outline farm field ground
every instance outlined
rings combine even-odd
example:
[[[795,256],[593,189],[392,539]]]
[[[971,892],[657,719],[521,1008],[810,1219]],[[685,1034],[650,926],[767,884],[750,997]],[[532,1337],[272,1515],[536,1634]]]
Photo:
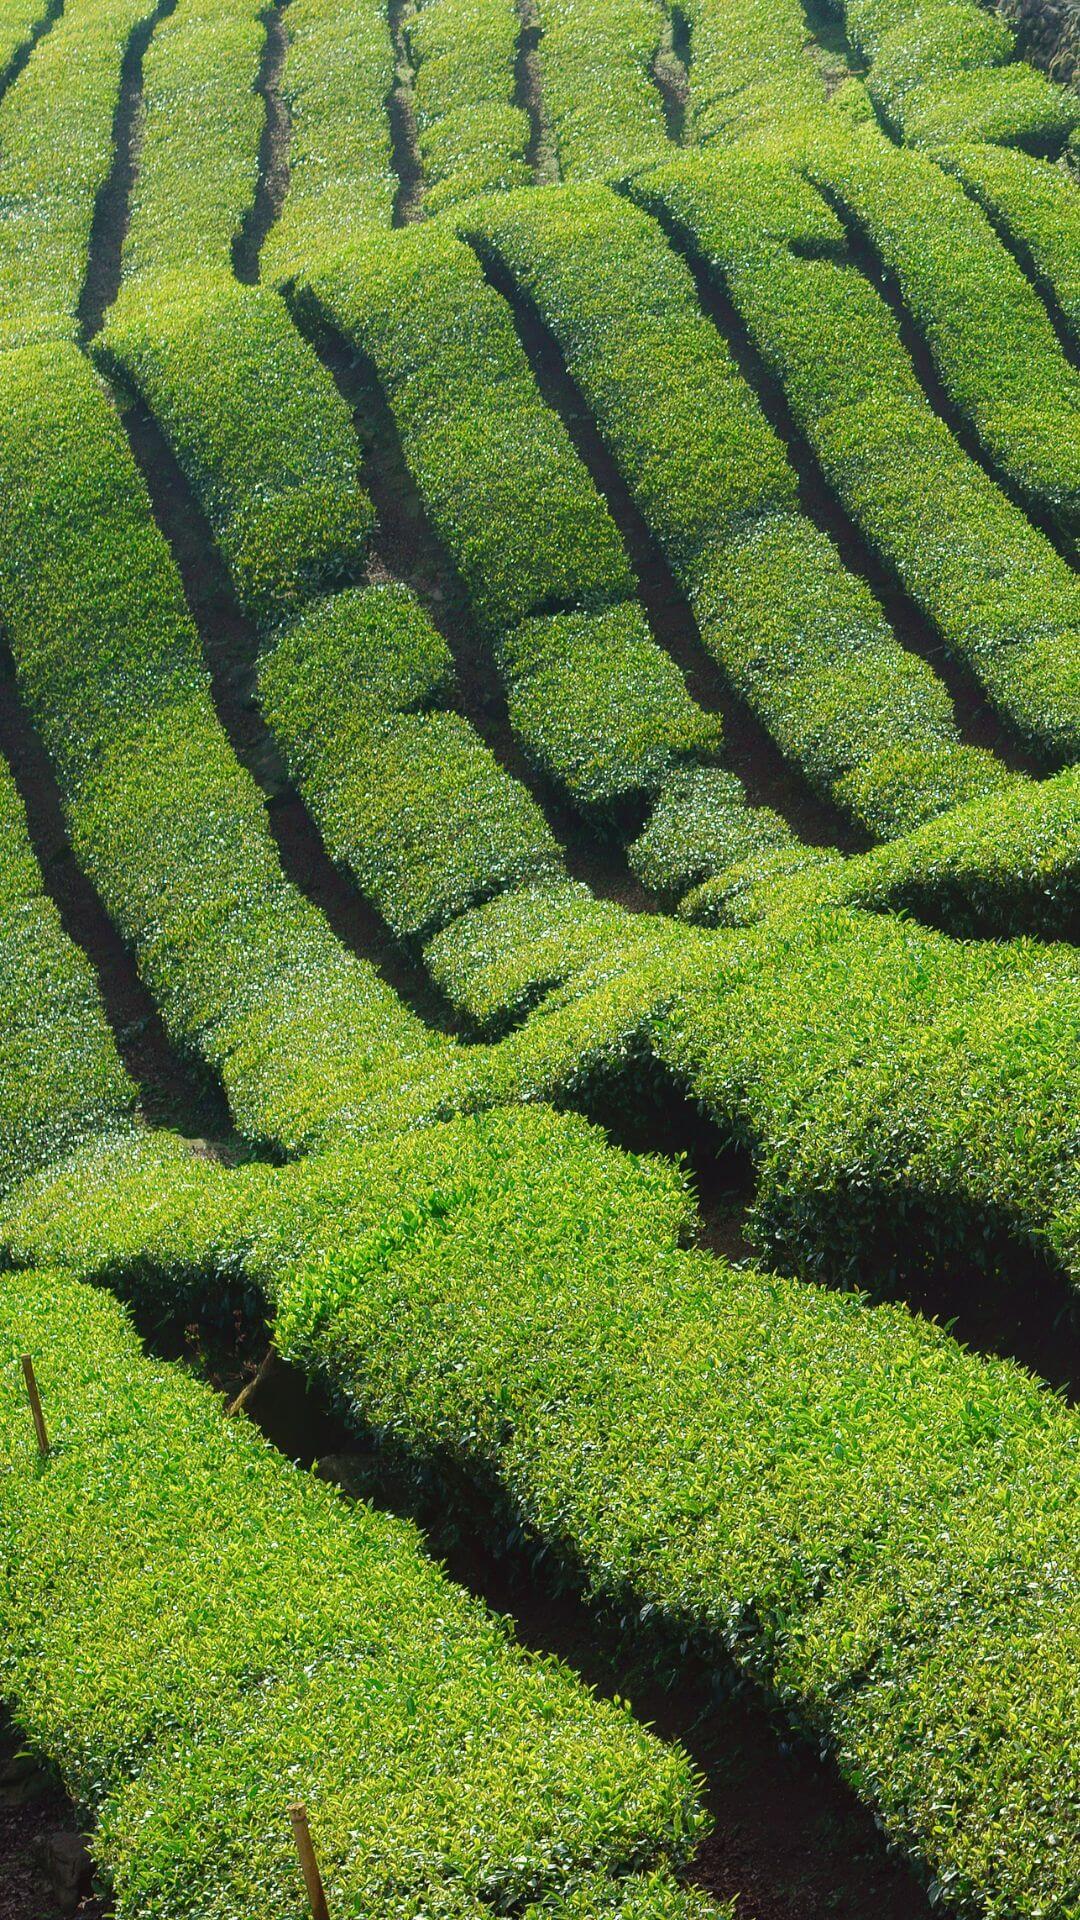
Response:
[[[1068,15],[929,0],[0,0],[0,1920],[1080,1920],[1080,112]]]

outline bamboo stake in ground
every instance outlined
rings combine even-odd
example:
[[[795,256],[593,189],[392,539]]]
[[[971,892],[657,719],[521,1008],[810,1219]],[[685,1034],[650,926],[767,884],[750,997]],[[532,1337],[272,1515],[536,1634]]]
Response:
[[[322,1881],[310,1834],[306,1810],[304,1803],[291,1803],[288,1809],[292,1825],[294,1839],[314,1920],[330,1920]]]
[[[50,1450],[33,1363],[31,1356],[25,1354],[22,1358],[22,1365],[36,1432],[38,1448],[41,1455],[47,1455]]]

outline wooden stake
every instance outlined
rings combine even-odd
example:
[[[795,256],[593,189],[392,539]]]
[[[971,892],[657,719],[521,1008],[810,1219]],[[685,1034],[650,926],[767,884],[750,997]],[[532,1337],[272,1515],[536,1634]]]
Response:
[[[288,1808],[296,1847],[314,1920],[330,1920],[322,1880],[312,1842],[308,1822],[306,1808],[303,1803],[291,1803]]]
[[[25,1355],[22,1359],[22,1366],[35,1427],[39,1452],[44,1457],[50,1450],[33,1363],[31,1356]]]

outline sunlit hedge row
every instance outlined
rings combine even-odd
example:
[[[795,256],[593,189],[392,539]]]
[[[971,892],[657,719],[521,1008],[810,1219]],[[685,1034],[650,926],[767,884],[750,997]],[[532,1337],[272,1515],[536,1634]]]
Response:
[[[850,140],[812,146],[807,164],[810,177],[834,197],[869,240],[931,354],[945,391],[998,474],[1072,537],[1080,531],[1080,376],[1064,357],[1043,304],[1023,272],[961,188],[922,154],[895,150],[884,142]]]
[[[813,1738],[832,1750],[857,1791],[950,1903],[998,1916],[1067,1920],[1078,1867],[1075,1779],[1061,1761],[1080,1737],[1078,1566],[1073,1521],[1080,1461],[1077,1417],[1014,1366],[968,1355],[940,1330],[897,1309],[676,1250],[689,1216],[687,1191],[671,1166],[618,1153],[579,1119],[520,1109],[474,1118],[281,1171],[201,1168],[173,1190],[171,1236],[163,1236],[140,1168],[98,1187],[86,1157],[57,1182],[37,1185],[5,1234],[20,1258],[53,1258],[127,1286],[153,1285],[156,1266],[247,1275],[274,1300],[279,1344],[306,1368],[322,1371],[347,1413],[420,1457],[448,1463],[498,1497],[496,1517],[526,1528],[582,1572],[593,1596],[742,1665]],[[828,1024],[837,1029],[849,1008],[826,1003]]]
[[[49,0],[3,0],[0,10],[0,81],[7,77],[13,61],[30,40],[51,18],[56,10]]]
[[[641,178],[633,191],[672,222],[683,244],[701,255],[726,287],[820,462],[825,478],[875,549],[936,626],[946,646],[971,668],[1016,733],[1049,762],[1073,759],[1080,753],[1080,590],[1067,564],[961,448],[929,408],[886,305],[869,282],[844,263],[842,229],[825,202],[782,163],[701,158]]]
[[[931,145],[954,140],[977,140],[1042,149],[1059,147],[1080,118],[1080,107],[1069,90],[1056,86],[1027,63],[1014,60],[1015,36],[1005,22],[972,0],[843,0],[847,29],[856,48],[870,64],[867,84],[878,108],[907,142]]]
[[[0,1003],[4,1010],[0,1046],[0,1188],[6,1190],[28,1175],[68,1154],[77,1143],[104,1130],[123,1130],[131,1120],[136,1093],[124,1070],[105,1019],[91,966],[63,929],[57,909],[44,893],[40,870],[30,844],[22,805],[6,765],[0,760]]]
[[[425,0],[406,21],[407,46],[415,68],[413,86],[426,210],[432,215],[462,198],[481,191],[527,185],[531,174],[525,158],[530,134],[528,115],[516,104],[516,61],[520,22],[513,0]]]
[[[177,1043],[200,1052],[222,1076],[237,1123],[246,1132],[297,1149],[328,1127],[361,1121],[446,1063],[445,1043],[406,1010],[371,967],[342,950],[320,913],[284,878],[259,791],[236,761],[215,713],[200,650],[175,571],[115,414],[90,367],[73,348],[9,353],[0,362],[0,488],[7,504],[0,536],[0,614],[11,640],[27,705],[60,776],[76,852],[126,939]]]
[[[1075,347],[1080,345],[1080,210],[1075,179],[1064,165],[1053,165],[1017,151],[985,145],[966,144],[934,152],[935,162],[957,176],[1032,272],[1037,285],[1049,292]]]
[[[336,251],[362,227],[390,225],[398,181],[392,165],[390,128],[386,105],[394,74],[394,59],[385,8],[379,0],[292,0],[282,16],[287,45],[281,91],[290,120],[288,191],[280,217],[269,233],[262,255],[263,276],[280,282],[306,262]]]
[[[664,12],[650,0],[591,0],[584,7],[579,0],[537,0],[536,12],[542,32],[540,55],[543,99],[560,176],[567,178],[601,178],[622,168],[634,158],[661,157],[668,145],[662,99],[651,72],[663,38]]]
[[[0,103],[0,128],[5,216],[0,222],[0,348],[74,335],[88,265],[90,240],[98,194],[109,177],[113,158],[113,128],[125,51],[135,31],[151,23],[156,0],[87,0],[85,5],[67,9],[41,40],[29,62]]]
[[[180,1370],[149,1362],[116,1303],[55,1273],[26,1273],[0,1282],[0,1565],[7,1599],[0,1669],[5,1699],[32,1746],[54,1758],[83,1815],[95,1821],[94,1853],[114,1892],[117,1920],[298,1920],[308,1910],[286,1809],[305,1800],[332,1911],[461,1920],[550,1900],[553,1914],[589,1912],[619,1920],[701,1920],[706,1903],[680,1891],[663,1868],[683,1860],[704,1826],[689,1761],[633,1724],[626,1709],[597,1700],[555,1661],[524,1656],[499,1624],[427,1559],[414,1530],[290,1467],[242,1420],[226,1421],[214,1396]],[[23,1395],[19,1354],[34,1353],[54,1451],[39,1463]]]
[[[786,754],[818,789],[846,803],[875,834],[893,834],[976,791],[991,790],[1007,777],[997,762],[959,743],[947,694],[927,664],[899,645],[867,587],[844,569],[835,546],[800,511],[796,477],[784,450],[714,325],[702,314],[690,273],[645,214],[599,186],[485,201],[460,217],[482,251],[493,250],[551,330],[638,505],[695,605],[704,641]],[[906,778],[898,791],[893,762],[902,749]]]
[[[507,888],[561,875],[562,857],[541,812],[525,788],[507,774],[469,723],[458,714],[432,708],[452,678],[449,652],[412,596],[400,585],[345,592],[315,606],[285,634],[260,667],[262,709],[331,853],[349,872],[398,937],[427,937],[473,904]]]
[[[652,640],[632,595],[633,583],[619,534],[558,416],[542,400],[504,300],[487,284],[473,251],[445,228],[432,224],[355,246],[340,262],[305,280],[300,297],[373,364],[387,396],[410,471],[506,675],[512,719],[537,763],[582,806],[603,808],[659,785],[672,764],[715,743],[718,724],[695,705],[667,654]]]
[[[813,119],[826,108],[825,86],[809,54],[807,16],[799,0],[741,0],[734,6],[719,0],[687,0],[684,10],[689,28],[691,55],[690,131],[695,142],[730,144],[751,140],[783,138],[792,126]]]
[[[230,273],[232,244],[255,197],[266,105],[255,89],[265,42],[265,8],[256,0],[180,0],[156,27],[143,61],[138,155],[123,251],[124,277],[186,270],[199,274],[214,270]]]
[[[357,576],[375,514],[360,484],[359,453],[348,407],[276,292],[190,271],[145,283],[137,279],[112,308],[101,349],[105,367],[142,398],[153,413],[210,524],[244,609],[263,626],[289,618],[314,593]]]

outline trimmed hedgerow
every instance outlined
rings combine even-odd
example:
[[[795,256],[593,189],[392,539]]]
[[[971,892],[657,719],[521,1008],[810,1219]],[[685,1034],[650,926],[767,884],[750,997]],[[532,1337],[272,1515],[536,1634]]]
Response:
[[[532,1901],[580,1913],[599,1873],[609,1882],[611,1915],[702,1918],[704,1901],[679,1891],[664,1869],[685,1859],[705,1825],[688,1759],[635,1725],[626,1708],[598,1700],[555,1661],[522,1654],[500,1624],[428,1559],[410,1525],[353,1502],[287,1464],[243,1421],[225,1421],[211,1392],[181,1371],[146,1360],[120,1308],[105,1295],[54,1273],[11,1275],[0,1286],[0,1559],[9,1603],[0,1672],[23,1735],[56,1760],[80,1809],[96,1821],[95,1854],[114,1891],[118,1918],[198,1913],[210,1920],[253,1920],[301,1913],[304,1899],[286,1808],[294,1797],[307,1801],[329,1897],[336,1910],[465,1920]],[[42,1467],[28,1426],[17,1357],[34,1352],[54,1448]]]
[[[630,570],[616,530],[558,418],[543,402],[503,301],[486,283],[474,253],[448,229],[434,223],[358,241],[343,261],[304,278],[303,292],[341,333],[374,363],[391,404],[407,461],[441,536],[466,584],[477,615],[489,632],[502,632],[529,615],[557,606],[596,606],[631,594]]]
[[[571,613],[529,620],[504,636],[498,649],[507,686],[510,722],[529,756],[551,780],[567,791],[577,807],[599,816],[614,815],[622,804],[658,791],[674,766],[720,748],[721,720],[696,705],[675,662],[652,640],[640,608],[632,602],[597,613]]]
[[[50,20],[54,12],[55,0],[3,0],[0,10],[0,76],[6,75],[13,59],[43,25]]]
[[[739,778],[720,767],[678,768],[667,777],[645,826],[628,850],[629,863],[645,885],[668,898],[677,898],[706,878],[763,851],[792,843],[792,833],[780,816],[765,807],[749,807]]]
[[[206,515],[245,609],[263,626],[291,617],[311,594],[356,576],[375,515],[360,484],[358,448],[348,408],[309,344],[300,336],[278,294],[213,275],[190,273],[134,285],[114,306],[100,347],[105,365],[141,396],[157,420]]]
[[[28,1175],[69,1153],[84,1138],[125,1128],[133,1118],[136,1092],[122,1065],[103,1013],[90,963],[64,932],[56,907],[44,894],[40,870],[30,844],[22,805],[5,763],[0,762],[0,1026],[0,1189],[9,1189]]]
[[[550,989],[562,985],[583,963],[618,954],[620,964],[639,929],[651,940],[668,923],[630,913],[614,902],[595,896],[583,882],[567,882],[510,891],[465,913],[426,944],[424,962],[442,992],[483,1034],[494,1035],[529,1011]]]
[[[617,0],[617,4],[580,4],[580,0],[538,0],[536,11],[542,33],[540,53],[544,107],[553,140],[560,176],[577,179],[604,178],[636,160],[662,157],[669,146],[661,95],[651,72],[664,37],[664,11],[651,0]]]
[[[807,18],[800,0],[740,0],[735,8],[718,0],[685,0],[684,11],[688,22],[693,56],[689,124],[692,139],[701,144],[781,139],[792,126],[813,121],[828,105],[822,75],[809,56]]]
[[[109,174],[113,156],[113,122],[119,95],[123,55],[133,33],[155,15],[157,0],[89,0],[86,6],[66,10],[36,48],[31,60],[0,103],[0,149],[3,155],[3,191],[6,216],[0,223],[0,348],[75,335],[79,302],[87,272],[91,233],[97,197]]]
[[[846,23],[851,40],[870,65],[866,83],[878,109],[909,143],[936,144],[961,139],[1043,148],[1060,146],[1080,118],[1080,109],[1074,97],[1023,62],[1014,62],[1015,36],[1003,20],[980,7],[975,0],[843,0]]]
[[[1053,165],[1022,152],[985,145],[967,144],[934,151],[937,165],[956,175],[1022,260],[1029,265],[1038,287],[1050,293],[1075,346],[1080,346],[1080,204],[1075,177],[1063,164]]]
[[[885,142],[848,142],[814,143],[805,162],[809,177],[840,204],[867,237],[925,341],[950,400],[973,431],[995,470],[1070,536],[1080,531],[1080,376],[1065,359],[1042,301],[977,206],[924,154],[896,149]]]
[[[808,185],[783,163],[709,158],[684,162],[636,182],[634,193],[663,212],[723,280],[840,499],[881,556],[937,627],[946,645],[971,667],[1004,717],[1047,760],[1067,760],[1080,754],[1080,588],[1065,562],[959,447],[927,405],[888,309],[870,283],[836,257],[843,236],[836,218]]]
[[[138,157],[121,260],[125,278],[182,271],[230,273],[233,243],[256,194],[265,104],[255,91],[265,39],[265,5],[257,0],[182,0],[157,26],[143,60]]]
[[[681,913],[700,924],[749,924],[773,912],[832,901],[925,917],[959,935],[1032,933],[1047,937],[1067,937],[1075,931],[1080,900],[1080,777],[1074,768],[1045,781],[1025,783],[996,796],[975,798],[885,846],[790,884],[785,875],[741,876],[737,887],[731,874],[702,885],[682,903]]]
[[[875,833],[896,831],[888,801],[875,798],[873,771],[881,752],[904,745],[934,755],[935,779],[920,792],[914,756],[908,812],[926,815],[967,796],[975,757],[958,741],[948,696],[928,665],[899,645],[865,584],[845,570],[832,543],[800,513],[795,471],[715,327],[701,313],[690,273],[645,214],[598,186],[487,201],[461,216],[480,249],[492,249],[550,328],[642,513],[693,601],[704,641],[784,751],[819,789],[836,797],[843,782],[847,803]],[[945,769],[955,759],[956,787],[950,795]],[[985,755],[987,785],[1001,778]]]
[[[455,713],[406,711],[427,702],[447,682],[446,648],[411,595],[402,587],[378,587],[330,599],[287,633],[259,670],[264,713],[334,858],[346,867],[398,937],[425,937],[477,902],[503,889],[561,875],[562,858],[540,810],[524,787],[505,772],[468,722]]]
[[[413,89],[427,212],[433,215],[471,194],[529,184],[530,172],[525,156],[531,133],[527,114],[516,104],[516,63],[520,21],[513,0],[423,0],[404,25],[414,69]]]
[[[341,949],[319,912],[284,879],[260,794],[234,757],[213,709],[205,668],[176,573],[117,418],[91,368],[73,347],[6,354],[0,362],[0,483],[7,506],[0,536],[0,613],[10,637],[25,698],[58,771],[77,853],[127,940],[177,1042],[202,1054],[221,1074],[239,1127],[294,1149],[339,1126],[388,1123],[396,1102],[425,1101],[425,1085],[450,1087],[460,1066],[449,1042],[407,1011],[369,965]]]
[[[393,167],[386,101],[394,78],[394,59],[385,6],[378,0],[291,0],[282,17],[287,43],[281,94],[290,118],[289,187],[280,216],[268,235],[261,256],[263,276],[281,284],[306,264],[341,250],[362,228],[390,226],[398,183]]]

